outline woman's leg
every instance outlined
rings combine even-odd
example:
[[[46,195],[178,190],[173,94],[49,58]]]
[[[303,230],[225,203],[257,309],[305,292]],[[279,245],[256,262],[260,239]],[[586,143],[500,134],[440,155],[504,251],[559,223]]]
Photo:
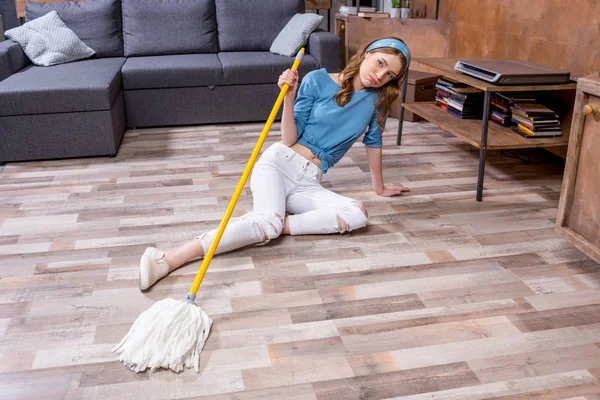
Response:
[[[251,179],[251,188],[253,196],[253,205],[254,211],[239,218],[231,218],[223,233],[215,254],[219,254],[257,243],[266,243],[282,234],[285,212],[287,188],[284,175],[270,164],[260,163],[255,166]],[[210,247],[219,229],[213,229],[178,247],[164,252],[149,247],[141,260],[140,269],[140,286],[142,290],[152,285],[159,279],[190,261],[204,255]]]
[[[215,254],[219,254],[261,242],[265,243],[279,236],[283,228],[283,217],[285,213],[286,186],[283,175],[274,167],[261,164],[256,166],[251,179],[251,188],[253,196],[253,211],[239,218],[231,219],[224,231]],[[171,261],[174,266],[181,265],[194,258],[200,257],[207,252],[215,237],[218,229],[214,229],[197,237],[191,241],[174,250],[171,254],[167,254],[166,259],[172,271],[178,267],[171,267]]]
[[[347,232],[367,226],[368,213],[362,202],[335,193],[315,183],[307,187],[303,187],[294,192],[288,197],[286,210],[291,214],[286,219],[283,233],[294,235],[340,233]]]

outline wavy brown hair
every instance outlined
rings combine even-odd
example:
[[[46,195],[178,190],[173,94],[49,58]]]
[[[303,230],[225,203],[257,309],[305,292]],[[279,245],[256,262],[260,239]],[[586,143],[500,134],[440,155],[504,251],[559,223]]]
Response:
[[[376,104],[375,109],[378,114],[377,123],[380,128],[384,131],[383,122],[391,108],[398,98],[401,92],[402,83],[408,72],[408,64],[405,55],[401,52],[394,48],[388,48],[384,47],[372,51],[398,55],[402,62],[402,67],[399,75],[395,78],[391,80],[383,86],[379,88],[379,98]],[[335,96],[336,102],[341,108],[350,101],[354,90],[353,83],[355,78],[359,73],[360,67],[365,57],[366,50],[372,42],[361,47],[357,53],[351,58],[346,66],[340,74],[340,82],[342,89]],[[388,37],[392,39],[403,41],[396,37]]]

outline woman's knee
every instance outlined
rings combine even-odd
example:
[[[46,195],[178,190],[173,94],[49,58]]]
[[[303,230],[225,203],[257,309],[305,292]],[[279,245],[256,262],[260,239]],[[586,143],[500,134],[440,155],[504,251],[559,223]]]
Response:
[[[258,237],[260,241],[266,243],[273,239],[277,238],[282,234],[284,222],[284,218],[280,215],[275,213],[269,215],[259,214],[255,214],[254,217],[253,226]]]
[[[366,226],[368,221],[368,213],[362,202],[358,201],[353,201],[351,205],[342,209],[342,213],[337,214],[338,226],[340,233],[347,232],[362,228]]]

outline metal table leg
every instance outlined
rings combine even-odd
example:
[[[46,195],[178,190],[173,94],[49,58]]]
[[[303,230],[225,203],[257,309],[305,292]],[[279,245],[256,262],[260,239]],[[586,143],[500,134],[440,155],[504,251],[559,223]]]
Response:
[[[330,32],[331,32],[331,30],[330,23],[331,25],[330,11],[331,11],[329,7],[327,10],[327,31]]]
[[[476,201],[481,202],[482,200],[483,188],[486,154],[487,142],[488,130],[489,112],[490,104],[491,92],[486,91],[484,99],[481,136],[480,153],[478,176],[476,199]]]
[[[402,89],[400,101],[400,111],[398,127],[397,138],[397,143],[396,141],[397,147],[401,145],[402,132],[403,128],[403,124],[404,114],[405,110],[403,105],[406,99],[406,95],[408,79],[408,73],[402,85]]]

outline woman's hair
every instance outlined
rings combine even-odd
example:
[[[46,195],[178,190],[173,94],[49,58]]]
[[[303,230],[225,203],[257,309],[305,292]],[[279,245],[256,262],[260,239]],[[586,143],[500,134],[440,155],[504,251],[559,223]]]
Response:
[[[398,98],[401,91],[402,83],[408,72],[408,64],[405,55],[401,52],[394,48],[383,47],[372,51],[397,55],[400,57],[403,66],[398,76],[379,88],[379,98],[376,104],[375,109],[378,114],[377,123],[379,127],[383,130],[383,122],[395,102]],[[338,105],[342,107],[350,101],[354,90],[353,83],[354,79],[359,73],[360,67],[365,57],[367,48],[372,42],[361,47],[357,53],[351,58],[341,73],[341,91],[336,94],[335,98]],[[391,39],[402,40],[396,37],[388,37]]]

